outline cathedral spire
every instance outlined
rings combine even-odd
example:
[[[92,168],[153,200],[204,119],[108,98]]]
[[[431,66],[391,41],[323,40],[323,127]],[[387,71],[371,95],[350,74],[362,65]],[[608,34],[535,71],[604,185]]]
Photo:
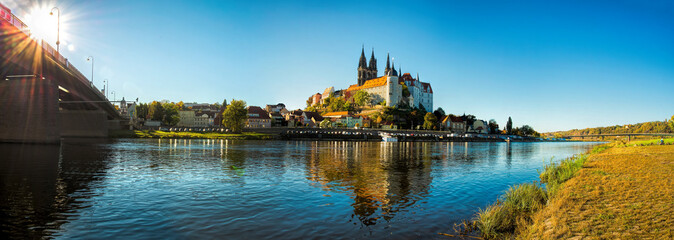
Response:
[[[398,77],[402,77],[402,72],[401,67],[399,64]]]
[[[392,61],[391,70],[392,74],[390,75],[395,76],[399,75],[398,74],[396,70],[394,65],[394,61]]]
[[[361,55],[359,61],[359,66],[357,67],[362,68],[360,67],[364,68],[367,68],[367,61],[364,54],[364,44],[361,52]]]
[[[387,58],[386,67],[384,72],[385,73],[383,74],[388,76],[391,70],[390,65],[390,60],[389,53],[387,53]]]
[[[369,62],[369,66],[368,67],[371,72],[372,75],[371,78],[376,78],[377,72],[377,61],[374,54],[374,49],[373,47],[371,57]]]

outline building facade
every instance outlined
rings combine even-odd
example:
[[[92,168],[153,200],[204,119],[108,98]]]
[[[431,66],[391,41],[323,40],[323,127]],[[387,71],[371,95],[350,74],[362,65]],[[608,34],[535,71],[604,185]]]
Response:
[[[271,126],[271,119],[268,114],[265,110],[258,106],[250,106],[247,108],[248,114],[247,112],[246,128],[270,128]]]

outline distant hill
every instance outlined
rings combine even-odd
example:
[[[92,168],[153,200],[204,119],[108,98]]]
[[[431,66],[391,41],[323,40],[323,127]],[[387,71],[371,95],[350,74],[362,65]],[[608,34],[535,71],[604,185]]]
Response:
[[[554,132],[546,133],[546,135],[556,135],[560,134],[565,136],[572,135],[583,135],[606,134],[636,133],[673,133],[672,129],[669,127],[667,122],[663,121],[656,121],[652,122],[638,123],[636,124],[620,125],[605,127],[601,127],[581,129],[575,129],[571,130]]]

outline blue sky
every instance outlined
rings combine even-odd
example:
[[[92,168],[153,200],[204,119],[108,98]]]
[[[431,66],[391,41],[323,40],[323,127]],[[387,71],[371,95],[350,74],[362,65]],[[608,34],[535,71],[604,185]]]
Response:
[[[116,98],[138,99],[142,102],[158,100],[213,103],[232,98],[245,100],[250,106],[282,102],[292,109],[303,108],[307,97],[330,86],[340,89],[356,82],[358,58],[363,44],[369,57],[372,47],[378,59],[379,69],[383,69],[387,52],[395,59],[395,65],[431,83],[434,90],[434,105],[454,114],[470,113],[484,120],[494,119],[503,126],[510,115],[516,127],[527,124],[542,132],[643,122],[668,119],[674,111],[674,1],[479,1],[126,1],[28,1],[0,0],[22,18],[38,5],[47,10],[57,5],[62,12],[61,52],[86,75],[90,76],[91,64],[85,60],[90,55],[95,57],[94,83],[101,87],[103,79],[110,79],[110,89],[116,92]],[[54,45],[55,34],[46,34],[45,39]]]

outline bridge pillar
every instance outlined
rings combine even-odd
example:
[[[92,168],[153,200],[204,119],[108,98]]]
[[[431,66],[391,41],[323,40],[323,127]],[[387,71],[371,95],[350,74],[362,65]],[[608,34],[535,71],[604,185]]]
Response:
[[[0,142],[35,143],[60,143],[60,131],[59,127],[60,121],[58,117],[59,108],[58,101],[58,88],[54,81],[49,79],[43,79],[39,77],[28,77],[24,78],[16,78],[0,79]]]
[[[94,137],[102,137],[100,138],[108,137],[108,121],[106,112],[101,110],[61,110],[60,114],[61,124],[61,137],[81,137],[85,138]]]

